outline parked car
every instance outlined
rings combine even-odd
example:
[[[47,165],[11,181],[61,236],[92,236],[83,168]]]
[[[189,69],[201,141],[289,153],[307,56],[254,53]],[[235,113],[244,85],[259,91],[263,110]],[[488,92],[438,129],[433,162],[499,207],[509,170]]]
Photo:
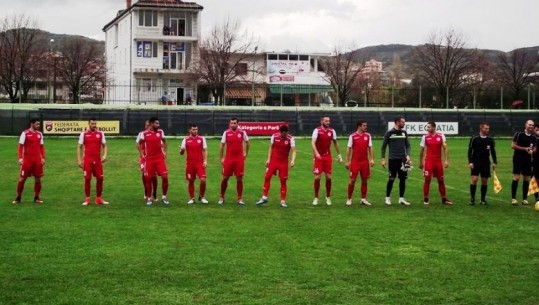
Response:
[[[346,100],[345,106],[348,107],[359,107],[359,103],[356,101],[352,100],[348,100],[347,102]]]

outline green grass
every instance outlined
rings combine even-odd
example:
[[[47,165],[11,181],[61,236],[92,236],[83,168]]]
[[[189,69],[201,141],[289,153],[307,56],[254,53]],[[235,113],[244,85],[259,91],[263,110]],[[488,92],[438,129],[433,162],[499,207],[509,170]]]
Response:
[[[15,138],[2,138],[0,156],[3,174],[0,178],[0,304],[529,304],[539,304],[539,244],[537,240],[539,213],[528,207],[510,205],[510,140],[497,140],[500,168],[497,172],[505,189],[495,196],[489,186],[488,206],[468,206],[469,172],[466,159],[467,139],[448,139],[452,163],[446,174],[449,198],[456,204],[452,207],[441,206],[436,181],[431,185],[431,207],[422,206],[422,176],[417,168],[411,172],[407,185],[407,198],[414,204],[408,208],[397,205],[385,207],[383,200],[387,175],[379,163],[380,140],[375,141],[376,162],[369,188],[369,197],[374,207],[345,207],[347,176],[344,167],[334,163],[333,206],[312,206],[312,162],[308,140],[299,140],[297,164],[290,172],[288,210],[278,206],[278,179],[273,179],[269,205],[262,207],[253,206],[260,196],[268,139],[253,139],[246,168],[245,187],[245,208],[235,205],[235,180],[230,180],[226,205],[217,206],[220,180],[217,139],[209,141],[210,159],[207,196],[211,204],[188,206],[183,159],[175,152],[180,140],[171,138],[168,163],[171,180],[169,198],[173,205],[146,207],[143,200],[134,139],[109,139],[109,160],[105,166],[105,198],[111,202],[110,206],[81,206],[83,196],[82,175],[76,163],[76,139],[46,139],[47,161],[42,194],[45,204],[38,206],[31,203],[33,181],[27,181],[22,205],[12,206],[18,170]],[[418,139],[413,139],[413,161],[417,163]],[[395,202],[398,191],[397,183],[392,193]],[[358,202],[358,185],[353,199]],[[340,141],[344,152],[345,139]]]

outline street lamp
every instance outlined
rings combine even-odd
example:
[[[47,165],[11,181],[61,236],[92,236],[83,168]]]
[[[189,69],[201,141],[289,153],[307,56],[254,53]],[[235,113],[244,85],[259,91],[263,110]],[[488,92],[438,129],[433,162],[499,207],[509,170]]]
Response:
[[[255,46],[254,51],[253,59],[252,72],[252,106],[256,105],[255,104],[255,93],[254,89],[255,77],[255,67],[256,55],[258,47],[259,46]]]
[[[52,102],[51,87],[51,73],[50,69],[51,65],[51,61],[53,54],[52,55],[53,49],[53,45],[55,40],[51,38],[49,42],[49,51],[48,62],[49,66],[48,73],[48,102],[50,103]]]

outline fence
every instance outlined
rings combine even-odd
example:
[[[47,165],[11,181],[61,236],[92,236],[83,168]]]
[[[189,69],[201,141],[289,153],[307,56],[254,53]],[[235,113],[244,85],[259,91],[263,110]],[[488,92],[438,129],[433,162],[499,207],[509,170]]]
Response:
[[[86,120],[92,116],[100,120],[116,120],[120,122],[120,134],[128,136],[135,135],[143,128],[145,120],[152,116],[158,117],[162,128],[170,135],[185,135],[190,123],[195,123],[199,126],[200,134],[218,136],[227,128],[229,119],[235,117],[244,122],[261,122],[284,121],[289,122],[292,134],[300,136],[310,136],[314,128],[318,126],[321,116],[330,116],[332,125],[340,136],[347,135],[356,129],[356,122],[360,119],[368,121],[370,133],[374,136],[382,136],[387,129],[387,123],[392,122],[395,116],[404,116],[407,121],[424,122],[430,121],[441,122],[458,122],[458,136],[469,136],[478,132],[479,122],[488,121],[491,126],[491,134],[495,136],[510,136],[515,132],[523,129],[525,121],[529,119],[539,122],[539,111],[515,110],[475,110],[453,109],[448,110],[395,108],[342,108],[286,107],[212,107],[190,106],[125,107],[97,106],[89,107],[75,105],[60,107],[60,105],[27,105],[19,106],[3,105],[0,109],[0,135],[19,135],[22,130],[28,128],[30,119],[35,117],[40,118],[42,122],[50,120]]]

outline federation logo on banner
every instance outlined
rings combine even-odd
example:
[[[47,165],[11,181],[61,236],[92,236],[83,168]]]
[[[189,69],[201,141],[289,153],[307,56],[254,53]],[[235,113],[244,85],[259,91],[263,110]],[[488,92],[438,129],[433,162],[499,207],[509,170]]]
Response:
[[[45,127],[44,132],[45,134],[56,135],[68,135],[79,134],[84,131],[88,129],[88,121],[45,121],[44,123]],[[119,121],[97,121],[97,129],[101,131],[105,134],[120,134],[120,125]]]

